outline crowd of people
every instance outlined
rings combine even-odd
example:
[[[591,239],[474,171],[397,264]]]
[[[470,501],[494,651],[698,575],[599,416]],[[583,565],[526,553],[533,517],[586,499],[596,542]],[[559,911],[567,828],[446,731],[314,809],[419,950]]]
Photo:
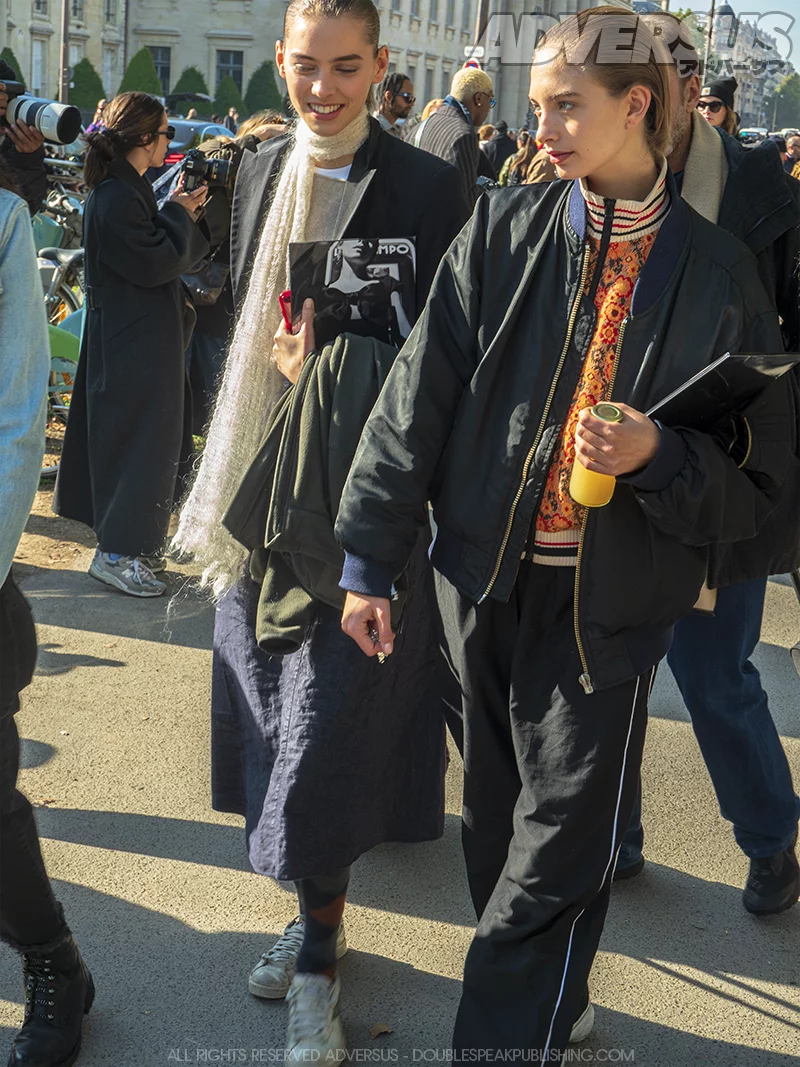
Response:
[[[680,66],[657,19],[605,6],[566,17],[537,43],[529,85],[536,130],[486,123],[495,103],[492,76],[471,64],[410,123],[417,98],[409,75],[392,71],[373,0],[290,0],[275,58],[295,116],[261,115],[202,148],[236,175],[221,185],[179,183],[160,206],[146,174],[161,167],[174,132],[161,101],[139,92],[104,101],[86,135],[85,326],[53,507],[96,533],[90,576],[132,597],[165,596],[170,553],[192,561],[215,602],[211,705],[212,808],[241,815],[253,871],[296,884],[299,915],[254,965],[247,986],[255,997],[288,1001],[287,1057],[294,1062],[347,1056],[338,962],[348,950],[344,919],[352,866],[378,843],[433,841],[442,835],[447,729],[464,762],[463,848],[477,928],[466,962],[452,1048],[462,1058],[484,1049],[512,1062],[555,1060],[594,1026],[589,983],[614,880],[634,878],[645,865],[640,773],[650,689],[663,660],[675,675],[721,807],[749,864],[742,905],[756,916],[785,911],[800,897],[796,844],[800,802],[752,655],[758,640],[768,577],[800,566],[800,384],[793,368],[746,402],[676,425],[646,412],[726,353],[800,353],[800,185],[791,173],[800,143],[746,148],[735,138],[734,82],[701,82],[701,60],[683,40]],[[48,353],[28,210],[37,210],[43,150],[33,131],[11,126],[0,144],[0,315],[17,357],[0,379],[0,937],[22,955],[26,1013],[9,1064],[54,1067],[75,1062],[95,986],[45,872],[31,806],[17,786],[20,747],[13,718],[36,661],[35,627],[10,567],[36,488],[43,443]],[[293,249],[320,245],[320,259],[386,293],[401,289],[405,343],[370,333],[360,300],[348,301],[348,329],[318,345],[314,297],[287,304]],[[638,20],[633,61],[603,62],[598,32],[626,34]],[[603,507],[580,503],[575,475],[611,484]],[[402,245],[403,280],[376,251]],[[207,357],[211,370],[192,399],[192,370]],[[595,40],[578,65],[568,60],[584,40]]]

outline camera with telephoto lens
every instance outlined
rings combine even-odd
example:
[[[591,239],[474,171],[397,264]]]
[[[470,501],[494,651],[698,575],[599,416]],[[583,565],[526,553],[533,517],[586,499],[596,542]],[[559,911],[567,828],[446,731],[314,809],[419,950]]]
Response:
[[[186,155],[183,163],[184,183],[185,192],[192,192],[204,181],[209,188],[218,187],[232,189],[235,181],[238,166],[233,160],[218,158],[208,158],[198,149],[192,149]]]
[[[4,81],[0,78],[0,91],[5,91],[9,98],[6,116],[0,120],[0,126],[8,126],[15,122],[20,121],[39,131],[47,142],[58,144],[69,144],[76,140],[81,131],[81,113],[77,107],[28,95],[24,84],[16,81]]]

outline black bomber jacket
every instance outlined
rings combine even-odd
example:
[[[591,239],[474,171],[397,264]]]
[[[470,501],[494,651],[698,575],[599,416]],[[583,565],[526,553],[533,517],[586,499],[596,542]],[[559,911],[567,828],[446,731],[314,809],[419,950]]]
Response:
[[[431,552],[432,564],[469,600],[509,598],[594,326],[593,296],[581,297],[586,245],[586,208],[578,183],[559,182],[496,191],[483,198],[442,263],[424,311],[401,352],[365,428],[337,515],[336,534],[347,554],[342,587],[367,595],[386,596],[408,559],[429,499],[439,528]],[[660,660],[670,646],[672,625],[691,610],[707,573],[709,545],[752,538],[776,503],[794,428],[786,387],[773,384],[738,423],[749,443],[737,465],[729,426],[714,436],[691,429],[663,429],[660,451],[650,465],[620,484],[609,506],[585,512],[575,584],[576,633],[585,690],[608,688],[635,677]],[[644,411],[725,352],[783,352],[776,312],[761,283],[753,255],[733,237],[701,218],[678,196],[673,179],[667,176],[671,206],[635,287],[631,310],[622,330],[611,397]]]

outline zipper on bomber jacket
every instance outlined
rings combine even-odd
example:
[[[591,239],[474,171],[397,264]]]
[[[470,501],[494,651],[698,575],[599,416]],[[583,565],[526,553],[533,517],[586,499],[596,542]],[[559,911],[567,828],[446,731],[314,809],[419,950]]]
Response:
[[[579,616],[579,591],[580,573],[584,540],[590,509],[585,507],[581,523],[575,577],[573,610],[574,614],[574,631],[581,664],[582,672],[578,680],[587,695],[593,693],[594,689],[589,672],[584,649],[580,633]],[[612,395],[617,373],[625,330],[629,321],[627,317],[621,322],[617,342],[615,348],[614,361],[610,380],[605,399],[610,402]]]
[[[581,276],[577,293],[570,312],[565,340],[534,441],[526,456],[523,466],[519,485],[511,505],[505,531],[490,580],[478,603],[482,603],[488,596],[495,584],[501,568],[503,557],[509,541],[517,508],[523,494],[531,464],[544,432],[560,376],[571,342],[580,302],[582,298],[589,266],[590,247],[587,241],[585,248]]]

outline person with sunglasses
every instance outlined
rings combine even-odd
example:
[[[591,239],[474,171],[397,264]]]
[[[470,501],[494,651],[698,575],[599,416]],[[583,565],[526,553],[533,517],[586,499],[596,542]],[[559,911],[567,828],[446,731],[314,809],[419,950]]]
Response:
[[[383,130],[389,134],[398,138],[402,137],[400,124],[404,123],[411,111],[415,103],[414,88],[413,84],[406,74],[398,72],[387,75],[380,87],[379,106],[374,115]]]
[[[207,190],[203,185],[188,193],[181,184],[160,212],[151,187],[144,176],[149,167],[161,167],[174,133],[160,100],[146,93],[136,92],[120,94],[104,110],[104,127],[86,136],[85,179],[91,191],[86,204],[84,226],[86,283],[85,328],[53,506],[56,513],[93,527],[99,543],[88,572],[95,578],[134,597],[162,596],[168,586],[155,575],[166,567],[161,554],[174,501],[180,493],[181,477],[193,451],[184,355],[195,319],[180,278],[210,250],[205,225],[198,225]]]
[[[423,150],[431,153],[456,166],[462,176],[465,191],[470,204],[478,199],[480,191],[476,184],[479,173],[485,173],[481,168],[481,155],[478,145],[477,131],[485,122],[491,109],[495,106],[493,79],[484,71],[471,67],[460,69],[453,77],[449,93],[442,107],[427,120],[418,145]]]
[[[713,127],[717,127],[734,137],[738,135],[738,123],[736,114],[734,110],[734,97],[737,87],[737,80],[732,77],[718,79],[710,84],[703,86],[697,104],[697,110]]]

